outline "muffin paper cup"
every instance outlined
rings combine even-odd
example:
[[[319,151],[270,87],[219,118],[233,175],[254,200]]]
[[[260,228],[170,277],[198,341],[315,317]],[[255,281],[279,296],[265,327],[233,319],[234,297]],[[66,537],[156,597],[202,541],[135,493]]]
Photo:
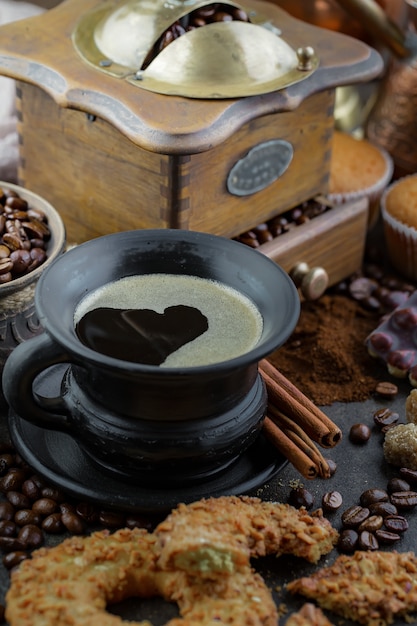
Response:
[[[385,201],[388,194],[394,187],[402,182],[407,176],[397,180],[388,187],[382,195],[380,204],[386,244],[389,258],[392,264],[401,274],[410,279],[416,281],[417,279],[417,230],[413,227],[406,225],[395,218],[386,210]]]
[[[384,175],[372,185],[366,188],[340,193],[331,193],[327,194],[327,198],[336,205],[343,204],[347,202],[351,202],[365,198],[368,199],[369,205],[368,230],[370,230],[376,224],[379,213],[379,205],[381,197],[392,178],[394,167],[393,160],[385,149],[377,147],[383,157],[386,165],[386,169]]]

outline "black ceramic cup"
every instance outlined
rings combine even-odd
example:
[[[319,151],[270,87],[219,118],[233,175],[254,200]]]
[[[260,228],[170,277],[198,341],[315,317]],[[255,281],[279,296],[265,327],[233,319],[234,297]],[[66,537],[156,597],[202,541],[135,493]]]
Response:
[[[164,487],[201,481],[225,470],[251,445],[259,434],[267,405],[265,388],[258,370],[258,362],[281,345],[292,332],[298,320],[300,308],[298,293],[292,281],[280,267],[261,253],[232,240],[209,234],[189,231],[162,229],[120,232],[91,240],[68,251],[42,274],[35,292],[35,307],[44,332],[17,347],[7,360],[3,374],[4,393],[12,413],[42,428],[68,433],[91,459],[106,470],[131,481]],[[96,289],[124,277],[159,273],[185,275],[214,280],[236,290],[253,302],[263,318],[262,334],[254,347],[240,356],[213,364],[190,367],[163,367],[122,360],[95,351],[80,341],[75,330],[74,316],[81,299]],[[50,375],[58,365],[63,372],[57,397],[42,397],[37,390],[37,378]]]

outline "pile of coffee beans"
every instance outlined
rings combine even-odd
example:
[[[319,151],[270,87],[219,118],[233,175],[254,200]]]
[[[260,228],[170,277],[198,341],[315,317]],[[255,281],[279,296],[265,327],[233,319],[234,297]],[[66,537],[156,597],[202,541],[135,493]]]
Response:
[[[417,473],[402,467],[403,475],[407,475],[410,482],[403,478],[392,478],[388,483],[386,489],[372,488],[366,490],[360,495],[359,504],[351,506],[342,513],[341,518],[342,525],[338,545],[339,552],[350,553],[357,549],[366,550],[377,550],[382,545],[392,545],[401,539],[401,535],[408,529],[409,525],[405,514],[417,507],[417,492],[412,489],[411,482],[417,487]]]
[[[46,245],[50,237],[50,231],[45,214],[39,209],[30,207],[27,201],[20,197],[18,193],[13,190],[0,187],[0,284],[7,283],[18,277],[31,272],[45,261],[47,257]]]
[[[146,69],[155,57],[173,41],[179,37],[190,31],[208,24],[217,22],[240,21],[249,22],[248,14],[241,8],[221,3],[212,3],[212,4],[195,9],[175,22],[167,29],[163,33],[147,56],[142,66],[142,70]]]
[[[290,231],[295,227],[306,223],[333,208],[332,205],[323,198],[317,198],[308,200],[264,223],[259,224],[251,229],[244,232],[234,239],[253,248],[257,248],[263,244],[273,240],[277,237]]]
[[[45,543],[46,535],[81,535],[100,528],[112,529],[142,527],[150,530],[157,521],[144,516],[112,510],[105,510],[90,503],[73,501],[58,489],[48,484],[39,476],[35,474],[20,457],[9,443],[0,443],[0,551],[3,555],[2,562],[6,569],[11,570],[30,555],[32,551]]]

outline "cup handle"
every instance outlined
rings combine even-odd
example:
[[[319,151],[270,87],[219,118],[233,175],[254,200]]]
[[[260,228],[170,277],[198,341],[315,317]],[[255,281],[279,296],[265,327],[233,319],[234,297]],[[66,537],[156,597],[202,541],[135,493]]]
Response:
[[[37,375],[41,373],[49,367],[61,363],[70,362],[74,359],[57,344],[45,332],[18,345],[11,353],[5,363],[2,378],[3,393],[9,406],[20,417],[39,426],[57,430],[70,431],[70,414],[63,397],[44,397],[36,393],[33,388],[33,384]]]

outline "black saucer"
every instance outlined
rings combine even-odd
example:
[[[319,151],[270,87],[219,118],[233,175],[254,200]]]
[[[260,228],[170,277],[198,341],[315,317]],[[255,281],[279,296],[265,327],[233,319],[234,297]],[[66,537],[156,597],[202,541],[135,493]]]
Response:
[[[199,483],[184,487],[180,484],[174,488],[162,489],[125,481],[115,474],[111,474],[99,468],[82,450],[76,441],[68,434],[36,426],[10,411],[8,421],[10,436],[17,451],[34,470],[44,478],[80,500],[88,500],[110,508],[134,512],[152,513],[165,512],[173,508],[180,502],[187,503],[205,497],[227,495],[236,495],[250,492],[270,481],[286,465],[287,460],[277,452],[265,437],[261,434],[252,446],[232,465],[222,473]],[[46,370],[39,376],[35,386],[37,392],[45,396],[52,396],[59,393],[59,386],[65,366],[59,365]]]
[[[184,488],[180,485],[174,489],[150,489],[145,486],[124,482],[100,470],[82,451],[74,439],[66,434],[37,427],[12,413],[9,417],[9,428],[12,441],[18,452],[35,471],[47,480],[79,499],[96,502],[104,506],[129,511],[154,513],[169,510],[181,502],[187,503],[204,497],[247,493],[261,486],[272,479],[286,465],[286,460],[277,453],[265,438],[261,435],[248,451],[241,456],[235,463],[222,474],[204,482]]]

